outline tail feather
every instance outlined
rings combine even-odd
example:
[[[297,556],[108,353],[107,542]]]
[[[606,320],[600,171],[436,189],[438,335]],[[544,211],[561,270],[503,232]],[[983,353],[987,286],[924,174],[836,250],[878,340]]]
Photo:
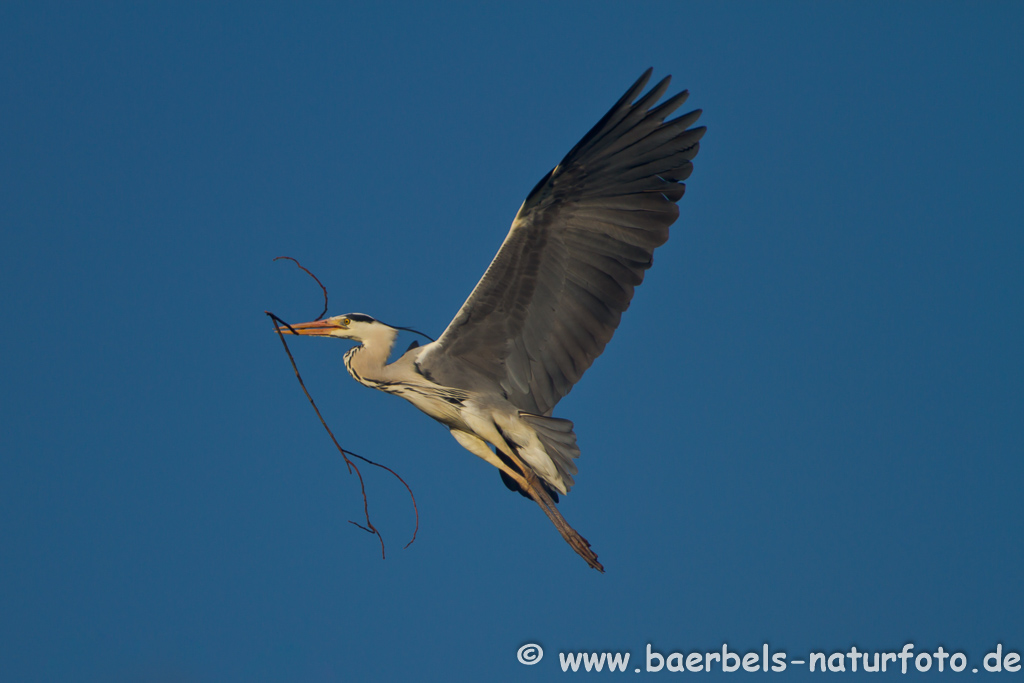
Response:
[[[580,456],[580,450],[576,444],[576,436],[573,430],[573,423],[569,420],[536,415],[520,411],[519,416],[534,429],[547,454],[555,465],[567,491],[574,485],[573,475],[579,472],[574,460]]]

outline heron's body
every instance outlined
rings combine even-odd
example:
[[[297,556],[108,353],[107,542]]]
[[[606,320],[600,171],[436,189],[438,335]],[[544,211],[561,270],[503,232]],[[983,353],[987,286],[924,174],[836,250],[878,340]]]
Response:
[[[411,349],[393,363],[387,363],[399,330],[357,313],[280,329],[285,332],[350,339],[361,343],[345,354],[346,369],[361,384],[403,397],[446,427],[463,447],[498,468],[505,483],[537,501],[575,550],[595,568],[602,569],[588,543],[566,523],[553,503],[572,487],[579,451],[571,422],[551,416],[556,403],[567,394],[607,344],[651,262],[654,249],[666,241],[690,172],[704,128],[688,128],[699,116],[699,110],[664,121],[687,98],[684,91],[655,106],[668,87],[668,77],[635,102],[651,74],[649,69],[604,117],[528,195],[494,261],[442,336],[435,342]]]
[[[439,384],[417,362],[436,342],[411,349],[393,363],[387,363],[399,330],[359,314],[339,317],[351,320],[353,316],[365,319],[348,325],[362,328],[362,343],[348,351],[344,356],[345,367],[355,380],[366,386],[405,398],[424,413],[448,427],[458,442],[472,453],[499,467],[500,460],[487,445],[491,445],[505,453],[518,453],[545,482],[560,493],[567,493],[572,484],[571,473],[577,471],[570,461],[580,453],[575,447],[575,436],[568,421],[525,414],[505,398],[467,386],[456,387]],[[544,444],[552,430],[565,435],[562,443]],[[572,470],[560,473],[555,461],[563,462],[563,468]],[[549,423],[547,429],[537,427]]]

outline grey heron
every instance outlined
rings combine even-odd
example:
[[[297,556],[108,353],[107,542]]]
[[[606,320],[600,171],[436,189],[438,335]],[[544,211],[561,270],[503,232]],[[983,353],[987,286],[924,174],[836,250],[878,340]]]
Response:
[[[497,468],[507,486],[535,500],[573,549],[593,568],[604,571],[589,543],[568,524],[554,504],[571,489],[579,453],[572,421],[552,416],[553,408],[573,387],[609,342],[652,260],[653,251],[668,240],[670,225],[678,218],[680,200],[705,128],[692,126],[701,114],[699,109],[666,121],[688,96],[685,90],[658,104],[671,82],[667,76],[640,98],[653,70],[648,69],[611,109],[533,189],[520,208],[493,262],[438,340],[412,348],[392,363],[387,362],[400,330],[358,312],[280,328],[281,333],[341,338],[359,342],[344,354],[345,368],[358,383],[402,397],[446,427],[461,446]]]

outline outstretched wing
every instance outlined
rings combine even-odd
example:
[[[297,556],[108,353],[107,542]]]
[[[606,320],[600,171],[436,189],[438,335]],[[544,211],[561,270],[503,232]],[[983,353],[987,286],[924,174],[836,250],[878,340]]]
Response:
[[[678,203],[706,128],[689,128],[701,114],[699,110],[665,121],[686,99],[684,91],[655,106],[670,84],[667,76],[634,104],[652,74],[649,68],[587,135],[536,186],[522,205],[500,250],[483,277],[438,341],[427,346],[416,362],[424,372],[442,384],[473,389],[501,387],[508,400],[525,412],[548,416],[557,402],[566,395],[607,344],[651,263],[654,249],[668,240],[669,226],[678,218]]]

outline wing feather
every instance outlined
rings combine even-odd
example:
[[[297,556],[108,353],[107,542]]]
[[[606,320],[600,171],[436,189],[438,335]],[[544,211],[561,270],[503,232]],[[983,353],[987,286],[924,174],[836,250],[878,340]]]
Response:
[[[669,89],[669,76],[640,96],[652,73],[649,68],[612,108],[530,192],[490,267],[438,341],[426,346],[417,361],[436,380],[449,386],[488,392],[498,387],[522,411],[546,417],[581,377],[610,340],[652,260],[653,251],[669,238],[669,226],[679,217],[677,203],[682,197],[705,128],[691,128],[701,113],[697,110],[666,121],[688,98],[685,90],[657,104]]]

